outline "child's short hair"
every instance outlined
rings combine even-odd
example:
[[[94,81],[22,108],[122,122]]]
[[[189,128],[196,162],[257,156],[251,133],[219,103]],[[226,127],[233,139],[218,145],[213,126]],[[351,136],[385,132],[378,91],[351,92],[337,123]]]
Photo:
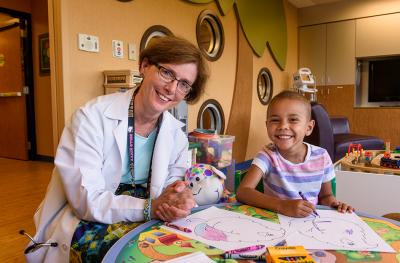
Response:
[[[297,101],[303,103],[303,104],[306,108],[309,121],[311,118],[311,105],[309,101],[306,97],[295,91],[289,90],[285,90],[275,95],[277,96],[274,96],[269,104],[267,111],[267,119],[269,115],[269,111],[272,105],[276,104],[275,103],[284,99],[296,100]]]

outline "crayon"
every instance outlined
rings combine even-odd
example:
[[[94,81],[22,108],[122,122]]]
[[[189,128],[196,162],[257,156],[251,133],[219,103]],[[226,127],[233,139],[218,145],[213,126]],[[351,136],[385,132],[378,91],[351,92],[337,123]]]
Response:
[[[237,259],[250,260],[261,261],[265,261],[266,259],[265,254],[261,255],[253,255],[239,254],[235,254],[225,253],[224,255],[223,253],[223,258],[226,259]]]
[[[245,248],[236,249],[224,252],[226,253],[224,254],[238,254],[246,252],[256,251],[257,250],[262,249],[266,246],[262,245],[252,245],[254,246],[243,247]]]
[[[186,233],[190,233],[193,231],[185,227],[180,226],[167,222],[166,221],[165,225],[171,228],[172,228],[182,231]]]

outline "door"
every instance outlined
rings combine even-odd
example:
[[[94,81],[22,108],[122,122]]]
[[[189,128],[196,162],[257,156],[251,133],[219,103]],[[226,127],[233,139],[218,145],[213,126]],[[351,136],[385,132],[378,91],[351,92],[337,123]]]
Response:
[[[0,157],[17,159],[28,160],[28,142],[27,125],[26,98],[23,91],[24,83],[24,75],[21,32],[19,23],[9,26],[0,28]]]

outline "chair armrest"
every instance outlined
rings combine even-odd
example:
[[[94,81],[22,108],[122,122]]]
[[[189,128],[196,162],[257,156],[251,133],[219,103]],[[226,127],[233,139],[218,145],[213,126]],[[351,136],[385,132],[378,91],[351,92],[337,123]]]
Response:
[[[350,133],[349,122],[347,118],[348,117],[338,116],[331,116],[330,119],[334,135],[339,134],[345,134]]]

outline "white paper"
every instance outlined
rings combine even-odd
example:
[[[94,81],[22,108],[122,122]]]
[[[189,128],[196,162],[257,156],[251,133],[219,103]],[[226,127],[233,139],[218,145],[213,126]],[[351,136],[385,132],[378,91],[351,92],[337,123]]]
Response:
[[[278,224],[252,217],[214,207],[209,208],[190,215],[186,218],[177,220],[172,222],[173,224],[191,229],[193,233],[187,233],[171,228],[165,226],[161,226],[169,230],[199,241],[205,244],[210,245],[225,251],[242,248],[255,245],[259,245],[272,246],[278,243],[284,239],[287,231]],[[265,253],[265,248],[258,251],[253,251],[251,254]]]
[[[214,263],[216,262],[212,260],[202,252],[200,251],[199,251],[180,257],[169,260],[163,262],[168,263],[185,263],[189,262],[202,263]]]
[[[301,245],[308,249],[344,250],[362,251],[395,252],[393,248],[386,243],[382,238],[354,213],[340,213],[335,210],[316,210],[320,216],[310,216],[306,218],[293,218],[278,214],[281,226],[287,230],[288,235],[286,238],[287,244],[292,246]]]

